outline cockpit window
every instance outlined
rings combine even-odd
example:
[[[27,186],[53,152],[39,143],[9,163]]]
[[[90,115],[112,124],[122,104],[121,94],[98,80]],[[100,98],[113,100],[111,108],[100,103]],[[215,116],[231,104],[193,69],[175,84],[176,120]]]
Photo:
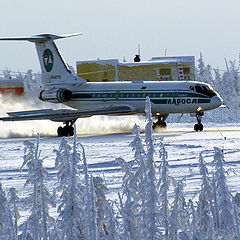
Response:
[[[194,91],[194,87],[192,86],[190,86],[189,89],[193,91]]]
[[[216,93],[212,88],[211,90],[208,86],[204,85],[195,85],[196,92],[206,95],[210,97],[212,97],[216,95]]]

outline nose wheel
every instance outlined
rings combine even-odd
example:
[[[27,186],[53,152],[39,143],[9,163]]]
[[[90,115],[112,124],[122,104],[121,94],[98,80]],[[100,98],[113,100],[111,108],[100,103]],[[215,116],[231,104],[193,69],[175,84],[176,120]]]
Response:
[[[57,130],[57,133],[59,137],[61,137],[66,136],[64,137],[73,136],[74,134],[74,129],[73,125],[74,121],[68,121],[64,124],[67,124],[63,127],[60,126]]]
[[[202,131],[203,129],[203,124],[201,122],[202,117],[204,113],[201,111],[200,111],[196,113],[197,122],[194,126],[194,130],[197,131]]]

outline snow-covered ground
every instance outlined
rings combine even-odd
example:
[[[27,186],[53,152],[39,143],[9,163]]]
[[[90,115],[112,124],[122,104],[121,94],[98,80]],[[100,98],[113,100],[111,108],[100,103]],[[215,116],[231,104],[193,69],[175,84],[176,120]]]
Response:
[[[201,152],[207,164],[207,166],[211,171],[211,162],[213,161],[214,147],[222,149],[226,161],[225,166],[228,171],[227,181],[232,193],[240,192],[240,186],[238,183],[240,179],[240,127],[224,127],[220,125],[213,127],[206,127],[203,132],[195,132],[187,125],[181,128],[178,124],[169,124],[169,130],[154,134],[155,156],[155,161],[158,165],[159,158],[158,153],[160,138],[164,137],[164,144],[168,153],[168,159],[170,175],[179,180],[185,178],[185,184],[184,191],[187,198],[193,198],[200,187],[201,182],[198,164],[199,156]],[[122,178],[123,174],[119,165],[114,159],[121,157],[128,161],[133,160],[133,153],[129,145],[134,138],[133,134],[123,134],[116,134],[89,136],[83,136],[79,135],[78,142],[82,143],[85,149],[89,172],[95,176],[99,176],[105,179],[108,190],[107,195],[112,200],[116,199],[122,183]],[[4,189],[15,187],[18,191],[20,197],[27,196],[31,188],[31,186],[24,188],[24,184],[27,177],[27,173],[24,169],[21,173],[20,168],[23,162],[24,149],[23,142],[27,138],[7,138],[0,140],[0,179]],[[40,142],[41,158],[45,158],[43,164],[47,169],[49,173],[47,184],[51,191],[55,186],[57,179],[55,167],[54,169],[56,155],[52,150],[58,149],[61,139],[54,137],[43,137]],[[32,142],[36,142],[36,138],[28,138]],[[68,138],[71,144],[74,138]],[[140,137],[144,138],[143,133]],[[53,208],[53,215],[55,210]]]

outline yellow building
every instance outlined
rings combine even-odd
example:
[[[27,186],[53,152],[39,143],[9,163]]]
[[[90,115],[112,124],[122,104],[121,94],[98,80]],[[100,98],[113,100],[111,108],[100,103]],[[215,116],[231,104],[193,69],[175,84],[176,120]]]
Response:
[[[174,57],[155,57],[148,61],[138,62],[121,62],[117,59],[100,60],[82,61],[77,61],[77,72],[78,76],[87,80],[87,81],[94,82],[119,81],[148,81],[146,80],[162,81],[195,80],[195,63],[194,56],[176,56]]]

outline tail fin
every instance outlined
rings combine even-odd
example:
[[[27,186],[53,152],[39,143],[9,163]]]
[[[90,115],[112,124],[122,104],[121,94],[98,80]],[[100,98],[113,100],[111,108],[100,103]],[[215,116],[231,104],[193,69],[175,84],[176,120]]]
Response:
[[[48,85],[55,84],[80,82],[82,83],[86,82],[85,80],[73,75],[68,67],[53,40],[64,38],[81,35],[81,33],[76,33],[78,34],[61,35],[43,34],[30,37],[22,37],[4,38],[0,38],[0,40],[14,40],[27,41],[34,42],[36,47],[41,68],[42,76],[42,81],[44,85]]]

